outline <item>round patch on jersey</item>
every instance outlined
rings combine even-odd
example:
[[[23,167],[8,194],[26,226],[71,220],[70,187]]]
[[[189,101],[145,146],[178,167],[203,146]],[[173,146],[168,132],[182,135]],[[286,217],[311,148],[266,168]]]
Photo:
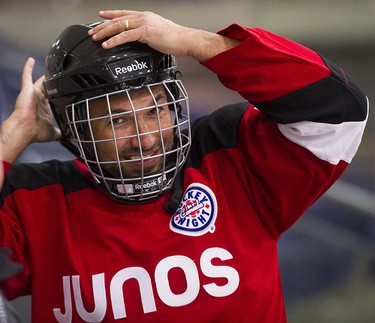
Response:
[[[217,215],[217,200],[212,190],[208,187],[200,183],[192,183],[186,190],[180,203],[170,222],[170,229],[174,232],[190,236],[201,236],[208,232],[214,233],[215,229],[215,223]]]

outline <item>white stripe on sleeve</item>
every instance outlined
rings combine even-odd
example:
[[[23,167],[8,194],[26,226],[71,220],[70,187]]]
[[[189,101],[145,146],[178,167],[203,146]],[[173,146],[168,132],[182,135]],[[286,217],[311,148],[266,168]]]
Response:
[[[368,114],[365,121],[347,122],[339,124],[331,124],[306,121],[299,122],[288,124],[279,124],[278,126],[282,134],[291,141],[307,149],[321,160],[324,160],[332,164],[337,165],[340,160],[350,163],[356,152],[359,146],[368,116]]]

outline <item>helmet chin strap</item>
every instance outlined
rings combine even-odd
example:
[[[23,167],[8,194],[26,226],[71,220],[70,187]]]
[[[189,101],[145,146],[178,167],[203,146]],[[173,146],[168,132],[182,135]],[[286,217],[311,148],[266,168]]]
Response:
[[[133,180],[128,182],[119,183],[119,181],[114,180],[106,179],[105,184],[108,185],[109,192],[105,190],[103,183],[98,182],[98,186],[108,194],[110,192],[110,196],[115,200],[122,203],[139,203],[151,201],[157,198],[161,195],[170,190],[172,183],[173,178],[172,174],[168,175],[169,174],[156,174],[152,177],[147,179],[141,179],[138,181]],[[160,194],[154,195],[153,192],[160,192]],[[151,197],[147,198],[148,194]]]
[[[184,192],[183,189],[183,170],[181,170],[177,175],[175,179],[175,181],[172,188],[172,193],[170,198],[168,202],[164,207],[165,211],[169,213],[170,214],[174,214],[178,207],[181,201]]]
[[[126,184],[120,184],[118,183],[113,186],[115,186],[115,190],[120,194],[124,194],[129,195],[136,194],[149,193],[158,190],[162,187],[168,186],[170,183],[172,179],[168,179],[166,175],[165,174],[163,175],[157,176],[153,178],[140,180],[139,182],[134,182]]]

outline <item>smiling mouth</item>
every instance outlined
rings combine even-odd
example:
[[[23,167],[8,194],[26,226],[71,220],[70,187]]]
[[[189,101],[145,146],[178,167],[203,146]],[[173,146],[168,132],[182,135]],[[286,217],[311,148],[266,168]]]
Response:
[[[153,153],[148,155],[140,156],[131,156],[126,158],[127,163],[130,167],[138,169],[142,168],[142,167],[146,169],[159,164],[158,161],[160,160],[161,156],[160,154]]]
[[[153,158],[151,157],[155,155],[155,153],[151,153],[151,154],[139,156],[140,155],[127,157],[124,159],[128,160],[137,161]]]

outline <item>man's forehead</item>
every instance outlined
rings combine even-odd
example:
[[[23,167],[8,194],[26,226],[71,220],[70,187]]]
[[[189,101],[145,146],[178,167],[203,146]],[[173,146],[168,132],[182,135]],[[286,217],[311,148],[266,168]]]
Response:
[[[129,98],[133,100],[133,99],[143,97],[150,97],[155,96],[162,93],[166,93],[163,85],[156,85],[158,86],[153,86],[145,87],[138,89],[134,89],[108,95],[108,97],[110,101],[115,100],[129,100]],[[103,96],[99,98],[92,99],[91,102],[98,102],[107,101],[107,96]]]
[[[115,109],[131,110],[133,105],[140,108],[154,105],[155,101],[159,99],[161,94],[165,96],[166,92],[163,85],[152,86],[139,89],[129,90],[118,93],[107,95],[109,96],[104,96],[90,100],[89,101],[89,107],[91,115],[102,114],[101,112],[109,109],[108,102],[112,111],[115,107]],[[133,104],[137,99],[138,101],[136,105]]]

